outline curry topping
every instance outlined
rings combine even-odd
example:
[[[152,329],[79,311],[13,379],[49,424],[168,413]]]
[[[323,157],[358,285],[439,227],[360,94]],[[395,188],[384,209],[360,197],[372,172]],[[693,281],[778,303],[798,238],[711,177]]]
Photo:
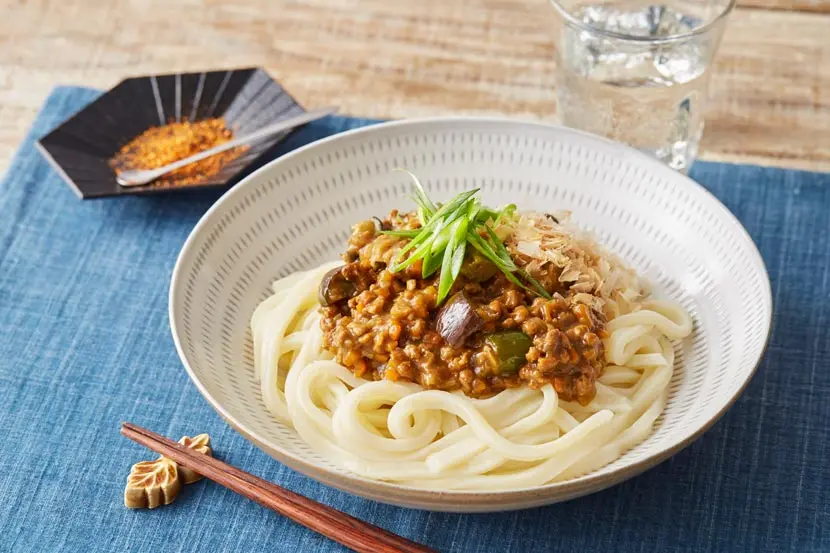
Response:
[[[325,349],[335,355],[337,361],[363,378],[415,382],[427,389],[461,390],[468,396],[482,398],[522,384],[537,389],[551,382],[562,400],[589,403],[596,393],[595,384],[604,367],[605,307],[607,297],[598,288],[602,281],[590,282],[580,274],[568,282],[565,267],[573,273],[573,255],[562,260],[549,255],[539,255],[522,244],[521,237],[531,232],[520,223],[544,232],[547,224],[559,229],[559,221],[539,214],[529,222],[507,210],[494,222],[495,211],[483,218],[484,224],[467,233],[467,249],[449,239],[453,251],[445,259],[456,258],[450,279],[442,272],[451,270],[445,262],[438,272],[423,265],[436,263],[428,255],[413,261],[411,251],[425,250],[407,245],[419,239],[418,231],[426,227],[423,212],[401,213],[394,211],[384,220],[372,219],[355,225],[343,258],[345,264],[327,274],[319,286]],[[578,260],[582,268],[607,275],[588,258]],[[492,250],[503,262],[496,262],[488,255]],[[489,249],[480,248],[479,238]],[[442,207],[431,204],[437,213]]]

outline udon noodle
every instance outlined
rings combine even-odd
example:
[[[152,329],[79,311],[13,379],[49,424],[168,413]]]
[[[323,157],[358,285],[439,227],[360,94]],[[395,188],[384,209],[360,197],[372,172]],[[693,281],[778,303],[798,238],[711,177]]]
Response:
[[[670,302],[653,300],[624,302],[608,318],[604,340],[605,363],[592,400],[586,404],[561,399],[552,385],[511,387],[485,398],[470,397],[460,390],[425,389],[415,382],[364,379],[335,360],[335,356],[324,348],[318,290],[322,277],[342,262],[334,262],[273,282],[273,294],[260,304],[251,319],[255,369],[265,406],[279,422],[293,427],[314,450],[349,471],[371,479],[389,481],[424,489],[499,490],[524,488],[570,479],[601,468],[647,438],[666,404],[674,363],[673,341],[690,335],[693,323],[684,310]]]

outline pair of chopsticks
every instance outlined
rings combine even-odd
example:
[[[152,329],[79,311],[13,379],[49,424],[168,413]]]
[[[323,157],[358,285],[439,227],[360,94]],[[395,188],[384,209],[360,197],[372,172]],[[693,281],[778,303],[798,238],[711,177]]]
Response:
[[[283,488],[207,455],[195,451],[169,439],[131,423],[122,423],[121,433],[128,438],[195,471],[203,476],[355,551],[362,553],[435,553],[431,549]]]

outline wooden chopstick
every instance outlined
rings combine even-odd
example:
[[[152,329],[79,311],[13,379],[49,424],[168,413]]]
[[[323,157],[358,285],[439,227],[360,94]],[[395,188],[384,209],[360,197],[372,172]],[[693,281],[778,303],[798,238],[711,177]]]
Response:
[[[375,526],[283,488],[207,455],[195,451],[149,430],[130,423],[122,423],[121,433],[128,438],[195,471],[203,476],[236,492],[302,525],[360,553],[428,553],[434,550]]]

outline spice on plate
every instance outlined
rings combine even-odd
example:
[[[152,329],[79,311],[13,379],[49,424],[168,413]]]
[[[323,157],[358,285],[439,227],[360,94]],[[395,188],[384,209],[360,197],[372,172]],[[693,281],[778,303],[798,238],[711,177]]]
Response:
[[[162,456],[153,461],[142,461],[132,466],[128,477],[124,496],[125,506],[132,509],[147,508],[151,509],[171,503],[175,500],[183,484],[193,483],[203,478],[198,473],[166,457]],[[194,437],[184,436],[180,439],[179,443],[200,453],[212,456],[212,449],[210,445],[210,438],[208,434],[204,433]]]
[[[108,162],[115,171],[156,169],[229,141],[234,138],[233,132],[222,118],[212,118],[194,122],[187,121],[171,122],[165,125],[148,129],[121,148],[119,152]],[[178,186],[198,184],[216,175],[226,166],[247,150],[249,146],[240,146],[191,164],[155,180],[152,185]]]

